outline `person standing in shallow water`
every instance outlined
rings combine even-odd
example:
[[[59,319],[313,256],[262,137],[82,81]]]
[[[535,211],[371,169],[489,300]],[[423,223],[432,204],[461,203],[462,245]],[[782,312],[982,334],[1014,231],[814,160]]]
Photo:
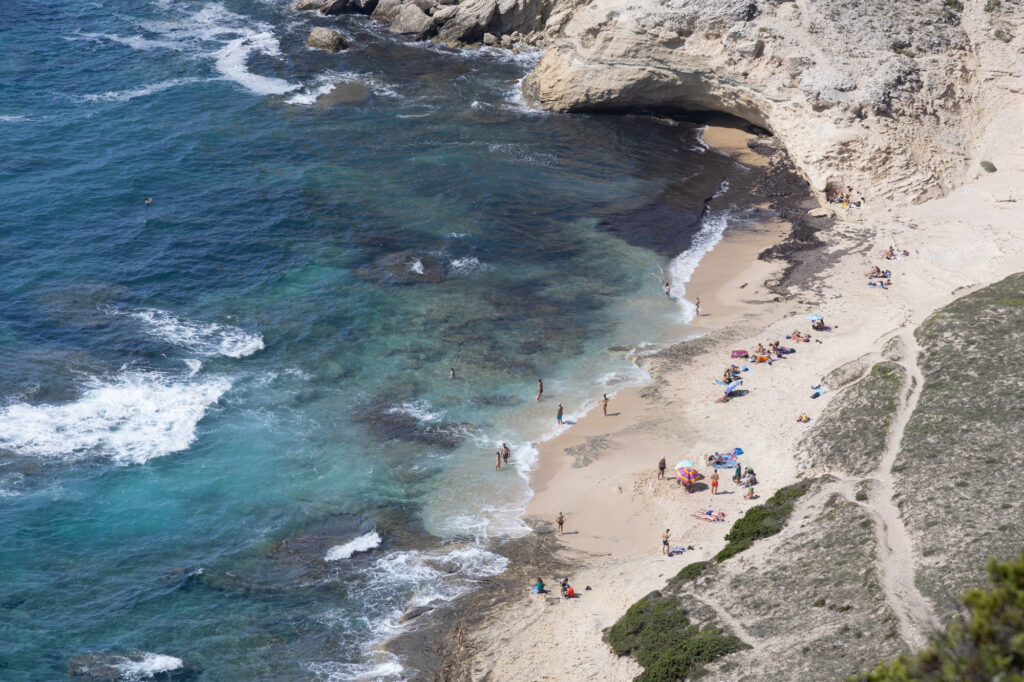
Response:
[[[510,454],[510,450],[506,443],[503,443],[500,452],[502,458],[507,465]]]
[[[604,392],[602,402],[603,412],[604,416],[608,416],[607,409],[608,409],[609,399],[606,392],[605,394]]]
[[[563,512],[560,510],[556,518],[557,531],[557,535],[563,535],[565,518]]]
[[[663,286],[665,294],[667,298],[671,298],[671,286],[670,282],[666,281]]]
[[[496,452],[496,467],[495,465],[496,470],[500,470],[501,468],[502,454],[500,450]]]
[[[563,413],[563,408],[562,404],[558,404],[558,407],[556,417],[558,424],[562,425]]]
[[[541,379],[538,379],[538,390],[536,398],[537,402],[541,399],[543,392],[543,383]]]

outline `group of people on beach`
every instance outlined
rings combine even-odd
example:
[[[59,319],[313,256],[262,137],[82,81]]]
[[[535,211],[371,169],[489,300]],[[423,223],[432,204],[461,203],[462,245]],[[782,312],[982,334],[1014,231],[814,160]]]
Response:
[[[886,289],[892,285],[891,274],[890,270],[883,270],[879,265],[874,265],[871,270],[864,274],[869,280],[868,284],[870,287]],[[910,255],[910,251],[898,249],[895,245],[890,245],[881,255],[886,260],[896,260]]]
[[[568,577],[566,576],[559,580],[561,597],[571,599],[577,597],[575,589],[570,585]],[[538,594],[546,594],[548,591],[544,582],[541,577],[537,577],[534,586],[533,593]]]
[[[841,187],[835,187],[831,185],[826,189],[826,199],[829,203],[838,204],[843,207],[854,207],[858,208],[866,201],[864,196],[860,196],[858,200],[853,199],[854,194],[852,186],[847,186],[845,190]]]

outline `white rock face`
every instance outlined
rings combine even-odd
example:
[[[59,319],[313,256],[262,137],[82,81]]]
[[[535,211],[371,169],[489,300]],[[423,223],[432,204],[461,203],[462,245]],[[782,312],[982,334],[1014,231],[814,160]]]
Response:
[[[392,21],[390,29],[391,33],[411,34],[415,34],[420,37],[425,35],[433,30],[433,22],[430,16],[421,9],[415,4],[410,3],[402,5],[398,13]]]
[[[522,86],[527,101],[544,108],[563,111],[646,108],[718,111],[736,115],[776,133],[814,189],[822,192],[829,181],[850,185],[873,201],[919,201],[946,193],[961,182],[974,160],[967,157],[990,106],[999,106],[999,87],[1021,90],[1021,7],[985,11],[982,3],[967,3],[961,12],[938,0],[884,0],[871,6],[842,0],[803,0],[781,3],[723,0],[597,0],[580,7],[575,0],[558,0],[548,8],[544,30],[531,36],[532,41],[546,46],[548,51]],[[1012,39],[1008,44],[991,38],[998,23]],[[985,77],[985,72],[1004,74],[1001,79]]]

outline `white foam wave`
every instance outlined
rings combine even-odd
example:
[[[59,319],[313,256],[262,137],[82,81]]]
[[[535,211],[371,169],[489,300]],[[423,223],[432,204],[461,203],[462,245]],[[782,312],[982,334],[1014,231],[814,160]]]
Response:
[[[216,70],[226,79],[235,82],[257,95],[280,95],[297,89],[301,86],[278,78],[253,73],[247,66],[251,54],[258,53],[277,58],[281,55],[279,43],[270,25],[230,11],[219,3],[210,3],[197,11],[174,20],[149,21],[138,24],[143,34],[127,36],[99,33],[81,33],[71,39],[106,40],[141,50],[164,49],[183,52],[202,59],[213,59]]]
[[[305,90],[294,95],[285,100],[286,103],[291,104],[308,106],[314,104],[323,95],[329,94],[337,87],[337,83],[332,82],[309,88],[307,87]]]
[[[410,271],[420,275],[424,274],[424,267],[422,261],[419,259],[417,259],[409,265],[407,267]]]
[[[476,545],[468,545],[443,554],[411,550],[388,553],[375,563],[375,576],[387,584],[395,584],[413,588],[413,594],[408,605],[415,606],[426,605],[440,601],[450,601],[472,589],[479,578],[490,577],[502,573],[508,565],[508,559]]]
[[[145,652],[140,660],[131,660],[127,658],[125,662],[113,666],[122,673],[122,680],[137,680],[152,679],[155,675],[168,672],[182,668],[184,664],[182,660],[174,656]]]
[[[20,455],[69,459],[79,459],[91,456],[107,456],[120,464],[143,463],[150,459],[187,449],[196,439],[196,427],[211,405],[217,402],[232,385],[226,378],[216,377],[201,381],[180,382],[154,373],[129,372],[109,381],[91,379],[80,399],[71,403],[34,405],[26,403],[12,404],[0,410],[0,445]]]
[[[238,358],[249,356],[265,347],[262,336],[258,334],[251,334],[237,327],[215,323],[201,323],[179,319],[169,312],[158,309],[146,309],[131,313],[132,316],[142,321],[146,332],[157,338],[208,357],[219,356]]]
[[[12,122],[29,121],[33,119],[23,115],[0,115],[0,122]]]
[[[706,213],[703,219],[701,228],[694,237],[689,249],[675,257],[669,265],[668,270],[672,293],[682,308],[686,322],[692,321],[696,315],[694,304],[684,299],[686,287],[701,260],[718,244],[728,225],[730,214],[726,212]]]
[[[249,71],[247,63],[252,52],[259,52],[272,56],[281,55],[278,40],[269,32],[262,32],[234,39],[216,53],[216,69],[229,80],[236,82],[257,95],[282,95],[299,88],[300,86],[279,78],[264,76]]]
[[[431,409],[432,406],[427,402],[422,400],[406,401],[388,408],[385,412],[388,414],[403,414],[414,418],[422,423],[440,422],[444,417],[446,412],[436,412]]]
[[[388,652],[378,651],[373,654],[381,660],[370,662],[366,664],[358,664],[335,662],[321,662],[308,664],[308,668],[317,680],[324,682],[349,682],[369,680],[375,681],[402,678],[404,669],[396,657]]]
[[[451,260],[450,265],[452,272],[459,275],[465,275],[490,269],[490,266],[483,263],[475,257],[463,257]]]
[[[146,38],[142,35],[124,36],[113,34],[80,32],[66,38],[70,40],[86,40],[91,42],[108,41],[127,46],[137,50],[146,51],[156,49],[183,50],[187,47],[184,43],[172,40],[157,40]]]
[[[89,94],[78,97],[79,101],[97,102],[98,101],[127,101],[152,94],[175,87],[192,83],[198,82],[202,79],[196,78],[181,78],[161,82],[132,89],[95,94]]]
[[[324,560],[329,562],[349,558],[354,554],[358,552],[364,552],[380,546],[382,539],[376,531],[371,531],[344,544],[331,547],[326,554]]]

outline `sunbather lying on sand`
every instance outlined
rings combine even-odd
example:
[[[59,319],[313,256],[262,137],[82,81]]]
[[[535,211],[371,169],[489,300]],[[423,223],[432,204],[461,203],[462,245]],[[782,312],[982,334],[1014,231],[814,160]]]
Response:
[[[865,276],[870,278],[875,277],[879,277],[883,276],[881,268],[875,264],[870,272],[865,273]]]
[[[810,419],[807,413],[802,413],[797,419],[798,422],[802,423],[806,423],[810,421]]]

